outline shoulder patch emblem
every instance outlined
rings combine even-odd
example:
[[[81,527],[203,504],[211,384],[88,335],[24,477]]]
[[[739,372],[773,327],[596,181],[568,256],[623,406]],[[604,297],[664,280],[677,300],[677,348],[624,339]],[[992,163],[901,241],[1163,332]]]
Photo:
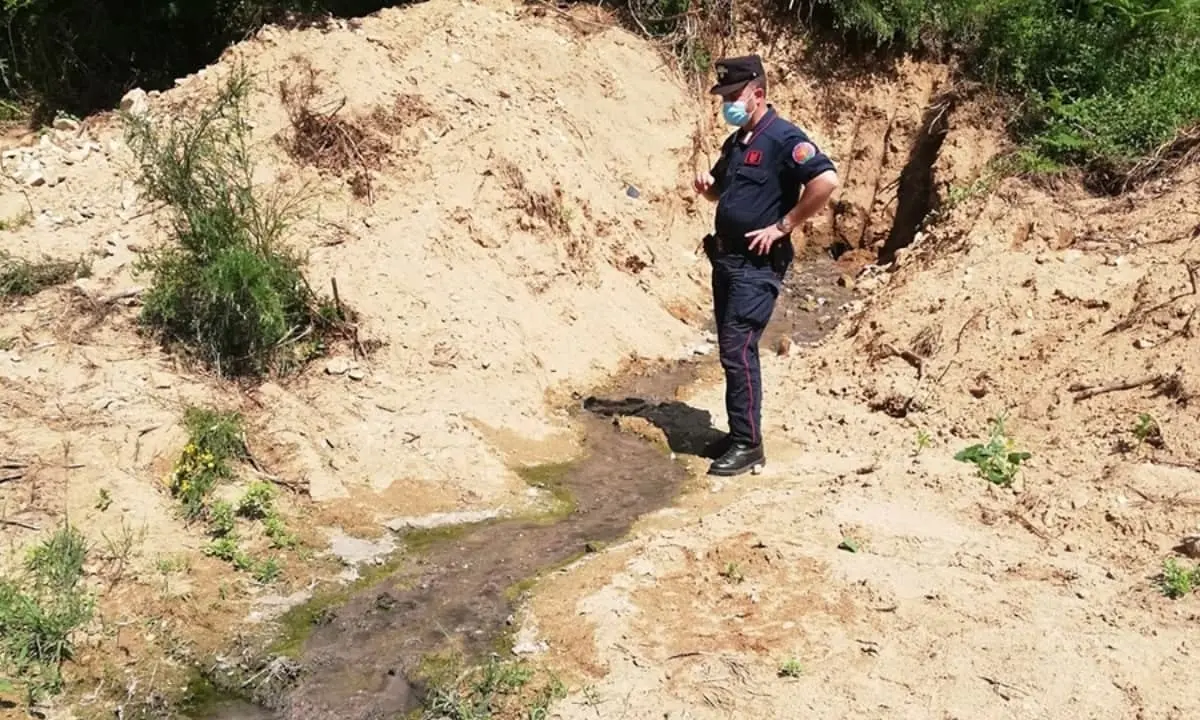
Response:
[[[798,164],[805,164],[817,154],[817,149],[811,142],[800,142],[795,145],[792,151],[792,158]]]

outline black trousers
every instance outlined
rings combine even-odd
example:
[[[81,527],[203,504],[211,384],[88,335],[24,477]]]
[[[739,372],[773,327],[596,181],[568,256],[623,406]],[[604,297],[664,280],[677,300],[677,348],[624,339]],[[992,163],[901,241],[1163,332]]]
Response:
[[[712,267],[712,288],[721,364],[725,372],[726,395],[725,401],[732,441],[756,445],[762,441],[762,387],[759,354],[759,341],[772,315],[793,255],[790,241],[785,238],[777,242],[769,258],[742,252],[708,251]]]

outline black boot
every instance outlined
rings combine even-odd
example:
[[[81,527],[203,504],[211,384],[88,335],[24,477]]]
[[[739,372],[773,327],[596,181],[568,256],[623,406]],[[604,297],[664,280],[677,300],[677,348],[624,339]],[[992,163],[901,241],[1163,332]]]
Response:
[[[736,476],[752,470],[759,469],[765,464],[765,456],[762,445],[751,445],[740,442],[734,442],[727,452],[711,464],[708,473],[710,475],[728,477]]]

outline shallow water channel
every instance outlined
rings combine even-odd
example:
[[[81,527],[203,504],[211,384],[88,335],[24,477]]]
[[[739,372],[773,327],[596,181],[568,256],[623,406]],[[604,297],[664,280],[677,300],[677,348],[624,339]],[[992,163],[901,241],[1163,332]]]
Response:
[[[505,636],[521,584],[606,543],[620,539],[640,516],[669,505],[688,476],[684,464],[671,454],[698,455],[722,433],[712,427],[723,420],[674,399],[676,390],[693,382],[700,367],[718,363],[714,351],[649,374],[624,377],[613,392],[583,401],[575,414],[585,430],[584,453],[571,464],[530,469],[526,479],[553,492],[562,510],[540,519],[505,519],[427,533],[415,539],[420,549],[338,603],[307,614],[295,642],[302,668],[296,681],[266,708],[235,700],[216,700],[188,716],[196,720],[367,720],[397,717],[421,707],[421,689],[410,680],[424,657],[451,646],[476,659],[495,649]],[[766,356],[784,333],[801,343],[817,340],[833,328],[852,292],[835,284],[838,274],[831,261],[824,259],[802,266],[790,278],[761,350]],[[664,431],[669,449],[619,429],[612,420],[615,415],[640,416]]]

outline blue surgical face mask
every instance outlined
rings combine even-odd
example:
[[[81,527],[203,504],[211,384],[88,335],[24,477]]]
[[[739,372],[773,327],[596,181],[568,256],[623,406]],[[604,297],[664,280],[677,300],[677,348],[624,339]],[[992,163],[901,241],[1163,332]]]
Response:
[[[722,109],[723,119],[729,124],[736,127],[742,127],[746,125],[750,119],[750,115],[747,111],[745,102],[740,100],[735,102],[724,102]]]

